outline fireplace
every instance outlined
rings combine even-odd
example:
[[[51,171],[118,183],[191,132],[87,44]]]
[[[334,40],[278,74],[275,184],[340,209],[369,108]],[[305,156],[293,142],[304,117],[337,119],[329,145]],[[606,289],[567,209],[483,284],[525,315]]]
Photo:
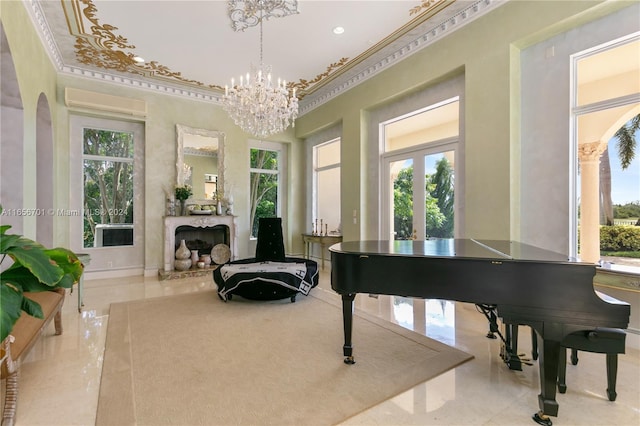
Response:
[[[209,254],[214,246],[218,244],[223,244],[230,245],[229,228],[226,224],[221,224],[210,227],[194,227],[190,225],[182,225],[177,227],[175,231],[175,249],[178,249],[180,240],[185,240],[186,245],[189,250],[197,250],[199,256]]]
[[[227,244],[231,251],[231,259],[235,259],[237,247],[236,234],[236,225],[234,216],[220,216],[212,215],[210,216],[187,216],[165,217],[164,220],[165,225],[164,248],[164,271],[169,272],[174,270],[174,266],[175,252],[181,240],[184,239],[187,246],[190,250],[198,250],[200,255],[210,253],[212,247],[218,244]]]

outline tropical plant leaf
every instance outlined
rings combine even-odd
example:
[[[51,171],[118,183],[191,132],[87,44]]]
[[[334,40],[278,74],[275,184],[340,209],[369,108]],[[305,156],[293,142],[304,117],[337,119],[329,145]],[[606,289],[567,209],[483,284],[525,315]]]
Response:
[[[13,246],[8,248],[6,252],[15,262],[20,264],[27,268],[39,281],[50,286],[54,285],[64,276],[64,271],[53,262],[47,254],[44,247],[40,244],[29,239],[21,237],[17,240]]]
[[[64,271],[64,275],[57,284],[62,287],[70,289],[73,284],[78,283],[83,272],[84,267],[83,265],[75,253],[65,248],[58,247],[53,249],[46,249],[45,253]]]
[[[0,314],[0,341],[4,341],[12,329],[15,323],[21,315],[21,299],[23,298],[22,291],[19,287],[14,286],[9,283],[2,282],[0,285],[0,305],[1,309]]]
[[[0,253],[6,253],[9,248],[15,246],[18,241],[21,237],[19,235],[7,234],[1,233],[2,237],[0,240]]]
[[[55,285],[48,285],[39,281],[29,270],[22,265],[13,263],[15,264],[0,275],[2,282],[9,282],[18,287],[24,292],[29,291],[27,292],[49,291],[53,289]]]
[[[44,315],[41,306],[36,302],[26,297],[23,297],[22,302],[22,310],[28,314],[36,318],[43,319]]]

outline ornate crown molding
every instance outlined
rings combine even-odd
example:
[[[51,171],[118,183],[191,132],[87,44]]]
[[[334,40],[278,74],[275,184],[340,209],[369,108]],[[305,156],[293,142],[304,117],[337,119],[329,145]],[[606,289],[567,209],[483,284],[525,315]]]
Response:
[[[27,11],[33,23],[49,57],[55,68],[59,71],[63,71],[63,63],[61,55],[52,33],[45,18],[39,2],[35,0],[23,0]]]
[[[90,0],[60,0],[63,5],[67,4],[65,11],[70,29],[77,28],[72,34],[76,38],[77,58],[80,63],[100,66],[104,71],[92,70],[63,62],[62,56],[47,22],[39,0],[23,0],[27,10],[54,66],[63,74],[82,77],[180,96],[221,105],[223,87],[216,85],[207,85],[187,78],[154,61],[143,64],[136,63],[130,50],[136,46],[128,45],[126,38],[114,34],[115,26],[100,24],[95,16],[95,7]],[[342,58],[328,66],[326,70],[309,80],[302,79],[290,84],[300,89],[300,117],[401,61],[506,2],[508,0],[478,0],[444,20],[436,23],[430,22],[423,16],[419,25],[404,29],[401,36],[394,34],[376,46],[380,50],[374,53],[368,51],[356,58]],[[440,7],[444,8],[455,2],[450,0],[423,0],[422,4],[409,10],[409,15],[421,15]],[[94,28],[91,34],[84,32],[84,25],[71,16],[77,16],[81,12]],[[99,51],[106,48],[119,48],[107,53]],[[108,71],[125,72],[132,75],[122,75]]]
[[[308,96],[301,100],[299,115],[302,116],[361,83],[403,60],[445,36],[487,13],[506,2],[499,0],[480,0],[471,4],[454,15],[438,23],[428,25],[424,28],[420,27],[410,34],[405,35],[398,43],[399,47],[391,51],[384,51],[385,56],[371,61],[363,61],[360,68],[343,81],[338,82],[335,78],[333,84],[325,84],[322,91],[318,90],[317,96]],[[436,2],[424,1],[420,8],[427,7],[433,7]]]

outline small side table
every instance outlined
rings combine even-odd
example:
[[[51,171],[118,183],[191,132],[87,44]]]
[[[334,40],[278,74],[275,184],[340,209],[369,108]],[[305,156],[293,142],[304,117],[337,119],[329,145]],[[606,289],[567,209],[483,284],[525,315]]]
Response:
[[[342,235],[332,234],[323,235],[319,235],[307,234],[303,233],[302,235],[303,241],[305,245],[305,256],[308,260],[310,253],[310,244],[320,244],[321,250],[321,267],[324,271],[324,259],[325,247],[328,243],[330,245],[342,242]]]
[[[78,313],[82,312],[82,307],[84,306],[83,299],[83,290],[84,270],[80,277],[78,285]],[[77,253],[76,255],[81,262],[86,268],[90,263],[91,258],[89,254],[83,253]]]

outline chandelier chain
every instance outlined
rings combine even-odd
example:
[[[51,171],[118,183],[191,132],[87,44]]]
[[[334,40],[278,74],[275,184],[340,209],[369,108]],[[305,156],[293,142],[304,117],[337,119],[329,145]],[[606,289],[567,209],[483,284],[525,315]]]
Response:
[[[267,2],[260,0],[251,6],[257,6],[260,16],[256,16],[255,10],[248,14],[235,14],[235,16],[248,16],[258,21],[260,34],[260,59],[259,68],[251,67],[251,72],[246,73],[246,78],[241,74],[239,85],[232,79],[231,86],[225,86],[225,93],[222,99],[224,109],[240,128],[256,137],[265,138],[271,135],[279,133],[287,129],[290,125],[294,126],[298,113],[298,101],[295,86],[289,91],[286,81],[278,79],[276,84],[272,83],[271,68],[263,65],[263,22],[266,16],[274,16],[269,8],[282,2]],[[242,23],[241,19],[233,24]],[[236,2],[230,0],[230,10],[231,4]],[[234,9],[235,13],[239,9]]]

